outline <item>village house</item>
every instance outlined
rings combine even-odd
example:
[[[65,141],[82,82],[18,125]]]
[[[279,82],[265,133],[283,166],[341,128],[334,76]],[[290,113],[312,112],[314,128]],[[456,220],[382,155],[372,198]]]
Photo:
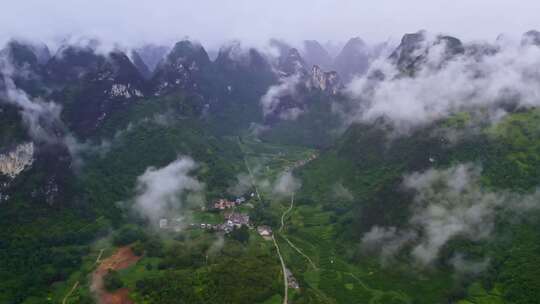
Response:
[[[168,220],[164,218],[163,218],[159,220],[159,228],[162,229],[166,229],[168,225]]]
[[[243,225],[249,226],[249,222],[250,220],[249,215],[242,213],[232,212],[228,212],[224,214],[224,216],[226,220],[226,224],[230,226],[234,226],[238,228],[239,228]]]
[[[223,232],[227,234],[231,232],[236,228],[234,227],[238,227],[237,224],[236,224],[229,220],[228,219],[225,223],[213,225],[212,224],[202,223],[197,225],[200,229],[214,231],[218,231]],[[193,224],[192,227],[196,227]]]
[[[223,210],[235,207],[236,203],[234,201],[230,201],[226,199],[218,199],[213,205],[214,209]]]
[[[270,226],[264,225],[262,225],[257,227],[257,232],[263,237],[268,237],[272,236],[272,230]]]
[[[180,232],[182,229],[183,223],[182,216],[171,220],[166,218],[161,218],[159,221],[159,228],[162,229],[172,230],[176,232]]]
[[[213,207],[214,209],[223,210],[232,208],[236,206],[240,205],[246,201],[247,200],[243,197],[238,197],[240,198],[237,198],[233,201],[226,199],[218,199],[218,200],[214,202]]]
[[[231,233],[234,227],[233,225],[229,225],[226,223],[222,223],[224,224],[220,224],[216,225],[215,230],[220,231],[222,231],[226,233],[226,234]]]
[[[246,201],[247,200],[243,197],[238,197],[240,198],[237,198],[233,201],[226,199],[219,199],[216,201],[214,203],[212,207],[215,209],[219,210],[223,210],[232,208],[236,206],[240,205]]]
[[[298,282],[294,276],[293,275],[291,271],[287,268],[285,268],[286,276],[287,276],[288,286],[289,288],[298,289],[300,287]]]
[[[204,230],[219,231],[229,233],[235,229],[235,228],[239,228],[243,226],[249,226],[250,220],[249,215],[241,213],[232,212],[228,212],[224,214],[225,219],[225,223],[213,225],[208,223],[201,223],[196,225],[192,224],[189,226],[193,227],[198,227]]]
[[[317,156],[316,154],[312,154],[306,159],[299,160],[292,164],[294,165],[285,167],[285,171],[291,171],[297,168],[301,167],[305,165],[309,162],[314,160],[318,157]]]

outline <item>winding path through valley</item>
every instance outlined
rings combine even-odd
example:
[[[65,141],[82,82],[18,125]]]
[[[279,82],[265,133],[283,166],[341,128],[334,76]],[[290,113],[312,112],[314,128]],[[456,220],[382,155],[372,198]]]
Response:
[[[285,236],[282,232],[285,225],[285,217],[294,207],[294,191],[291,195],[291,199],[289,208],[282,213],[281,218],[281,225],[278,231],[280,235],[290,246],[292,248],[305,258],[316,271],[318,268],[309,256],[308,256]],[[287,272],[287,268],[274,234],[272,236],[272,240],[276,249],[281,264],[283,276],[284,286],[284,293],[283,304],[288,304],[288,285],[289,285]],[[238,144],[242,152],[243,156],[244,163],[249,174],[251,181],[256,193],[259,202],[262,202],[260,194],[258,190],[255,178],[253,173],[249,165],[243,149],[241,142],[240,137],[238,137]]]
[[[280,251],[279,245],[278,245],[274,235],[272,235],[272,239],[278,255],[281,264],[283,276],[284,284],[284,293],[283,304],[288,304],[288,278],[286,269],[286,265]],[[255,189],[259,202],[262,203],[261,197],[257,188],[256,182],[254,176],[245,156],[245,154],[242,148],[241,142],[238,136],[238,144],[242,152],[243,156],[244,163],[249,173],[252,185]],[[281,218],[281,223],[280,232],[283,227],[284,223],[283,219],[287,211],[285,211]],[[289,210],[292,209],[292,204]]]
[[[294,206],[294,193],[292,193],[290,207],[282,214],[281,221],[281,226],[279,230],[280,234],[280,235],[291,247],[292,248],[305,258],[316,271],[318,268],[309,256],[308,256],[299,248],[286,237],[282,232],[282,231],[284,227],[284,221],[285,215],[292,211],[292,210]]]
[[[284,219],[287,214],[288,213],[293,209],[294,205],[294,191],[291,196],[291,202],[289,208],[285,211],[283,213],[281,217],[281,226],[279,230],[280,233],[283,230],[284,226]]]
[[[288,304],[288,279],[285,262],[280,252],[280,249],[278,245],[274,235],[272,235],[272,239],[275,246],[281,263],[283,276],[284,284],[284,295],[283,304]]]

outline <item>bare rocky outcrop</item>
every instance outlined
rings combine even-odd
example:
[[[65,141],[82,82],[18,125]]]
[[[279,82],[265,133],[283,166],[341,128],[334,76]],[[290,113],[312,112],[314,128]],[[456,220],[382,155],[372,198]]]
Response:
[[[428,38],[427,31],[420,31],[415,33],[405,34],[402,39],[400,44],[390,56],[390,60],[394,62],[399,69],[406,74],[412,76],[425,65],[431,52],[440,52],[440,58],[438,64],[432,67],[438,69],[447,62],[466,52],[465,48],[460,40],[454,37],[445,35],[440,35],[434,38]]]
[[[126,84],[114,84],[112,85],[110,90],[108,90],[108,93],[111,98],[119,97],[123,97],[128,99],[134,97],[142,97],[144,96],[142,92],[138,89],[133,87],[128,82],[127,86]]]
[[[308,83],[308,87],[320,90],[324,92],[328,93],[332,95],[336,95],[340,89],[341,83],[338,73],[334,71],[324,72],[319,66],[315,65],[312,68],[311,76]]]
[[[9,177],[14,178],[20,174],[26,168],[31,166],[34,160],[34,144],[31,142],[27,143],[24,143],[17,146],[13,149],[3,154],[0,154],[0,173]]]

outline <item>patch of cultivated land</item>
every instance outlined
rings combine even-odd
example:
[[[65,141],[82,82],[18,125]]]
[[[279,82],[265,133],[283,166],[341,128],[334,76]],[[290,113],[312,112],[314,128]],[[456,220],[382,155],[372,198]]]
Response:
[[[372,281],[376,274],[371,264],[363,265],[354,265],[347,262],[337,251],[336,236],[337,223],[332,221],[333,212],[324,210],[322,206],[314,203],[308,204],[297,203],[292,197],[284,211],[282,202],[270,206],[280,206],[279,228],[274,231],[280,236],[274,240],[279,243],[279,251],[284,264],[290,269],[301,277],[304,285],[300,285],[304,290],[309,289],[323,303],[368,303],[372,304],[401,303],[411,303],[411,299],[400,290],[396,291]],[[266,169],[262,171],[262,175],[267,178],[272,179],[284,170],[291,170],[298,169],[315,158],[318,153],[313,150],[295,147],[281,146],[245,140],[243,150],[246,154],[247,164],[252,167],[256,165]],[[281,200],[273,197],[271,193],[261,193],[265,198]]]
[[[134,254],[130,246],[126,246],[118,249],[114,254],[107,258],[102,260],[101,264],[98,267],[93,273],[92,276],[91,290],[96,296],[100,304],[132,304],[133,302],[129,297],[129,290],[125,287],[112,292],[105,291],[103,279],[109,270],[114,270],[116,271],[125,269],[136,263],[141,258]]]

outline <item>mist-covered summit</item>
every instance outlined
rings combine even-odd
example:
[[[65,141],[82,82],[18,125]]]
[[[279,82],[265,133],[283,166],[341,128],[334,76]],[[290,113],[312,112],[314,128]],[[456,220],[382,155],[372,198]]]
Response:
[[[442,64],[458,58],[480,58],[500,52],[500,46],[495,43],[464,43],[457,38],[446,35],[431,35],[423,31],[405,35],[393,50],[386,44],[387,51],[381,51],[381,45],[368,46],[361,38],[352,38],[343,47],[340,53],[333,58],[320,42],[308,39],[300,50],[280,40],[271,40],[270,45],[275,51],[245,47],[239,42],[227,43],[220,48],[215,59],[211,60],[203,45],[189,40],[180,41],[171,47],[147,45],[128,52],[118,49],[103,51],[99,48],[99,40],[86,44],[63,44],[52,54],[45,45],[26,43],[13,40],[3,51],[17,71],[12,76],[16,84],[32,95],[53,99],[64,106],[64,118],[77,134],[88,136],[111,113],[123,107],[127,102],[149,96],[156,97],[180,92],[195,97],[194,109],[198,116],[216,109],[217,114],[225,108],[237,106],[229,103],[236,94],[248,96],[241,92],[252,91],[254,100],[262,99],[264,87],[273,86],[285,88],[285,83],[295,82],[287,93],[280,92],[281,97],[273,99],[275,115],[279,117],[282,110],[288,108],[303,108],[307,101],[301,101],[313,90],[336,96],[351,80],[364,77],[374,61],[388,61],[403,73],[411,75],[427,67],[440,69]],[[523,41],[534,44],[534,30],[524,34]],[[291,99],[283,103],[289,106],[278,106],[280,98]],[[73,98],[74,102],[63,102],[67,97]],[[429,60],[438,55],[437,64]]]
[[[148,45],[131,49],[102,47],[99,42],[65,43],[52,50],[41,44],[14,40],[0,52],[0,208],[5,216],[0,221],[0,304],[38,302],[47,297],[81,303],[112,294],[137,300],[240,303],[266,303],[283,300],[285,287],[293,303],[391,303],[491,302],[529,303],[539,295],[527,286],[538,283],[538,249],[538,177],[540,52],[534,31],[524,34],[522,41],[497,40],[480,42],[422,31],[404,35],[394,47],[391,43],[372,45],[353,37],[338,52],[312,39],[295,46],[276,39],[263,49],[236,40],[211,49],[189,38],[168,46]],[[116,286],[96,290],[90,281],[99,276],[99,259],[112,260],[123,253],[131,259],[125,270],[102,274]]]
[[[325,47],[315,40],[305,40],[303,44],[302,54],[308,64],[312,66],[317,65],[326,70],[332,69],[333,65],[333,58]]]

